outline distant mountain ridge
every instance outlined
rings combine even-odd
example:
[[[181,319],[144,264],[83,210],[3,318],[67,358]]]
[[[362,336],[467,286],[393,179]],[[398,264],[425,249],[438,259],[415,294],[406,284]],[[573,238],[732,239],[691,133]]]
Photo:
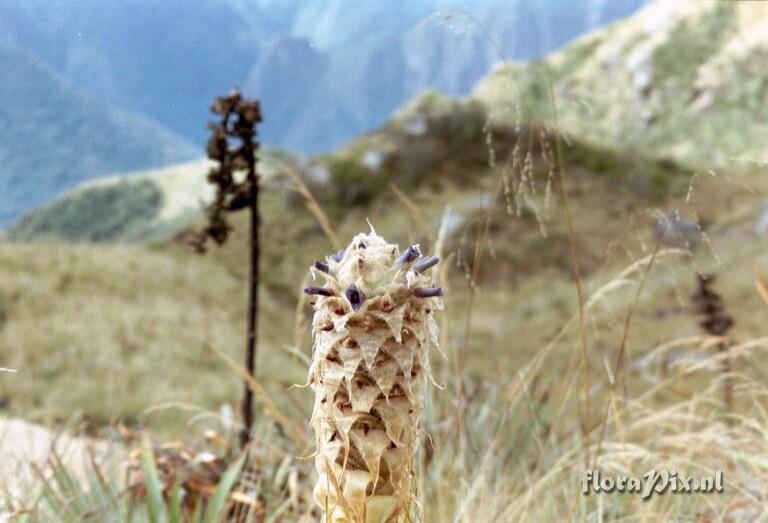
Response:
[[[311,154],[326,152],[383,124],[396,109],[423,91],[433,89],[451,96],[463,96],[502,59],[517,61],[542,57],[588,31],[630,14],[643,5],[645,0],[618,0],[607,2],[596,0],[547,1],[511,0],[483,0],[472,3],[457,1],[418,2],[420,9],[403,16],[400,28],[385,24],[385,30],[364,32],[360,39],[344,36],[346,27],[365,27],[373,20],[386,20],[387,10],[372,1],[382,12],[367,19],[360,6],[370,3],[334,0],[326,11],[317,10],[313,25],[300,16],[287,37],[298,52],[286,60],[285,50],[274,42],[267,46],[250,70],[244,88],[247,93],[263,100],[265,109],[264,138],[281,146]],[[301,94],[291,97],[294,111],[275,113],[271,122],[269,107],[285,105],[285,89]],[[408,11],[401,0],[390,4],[393,11]],[[296,83],[286,86],[284,80],[291,77]],[[303,75],[309,69],[314,73],[308,78]],[[328,39],[325,32],[338,37]]]
[[[646,0],[467,0],[379,1],[337,0],[210,0],[205,2],[137,0],[29,0],[0,4],[0,38],[29,50],[72,82],[111,105],[146,115],[196,143],[203,143],[211,98],[237,84],[264,102],[265,121],[262,131],[266,143],[310,154],[326,152],[384,123],[394,110],[425,89],[434,89],[455,96],[465,95],[501,56],[476,30],[458,36],[467,21],[424,20],[435,12],[460,11],[472,15],[498,42],[502,52],[508,59],[523,60],[543,56],[587,31],[634,12]]]
[[[430,86],[453,96],[465,95],[501,56],[522,59],[544,54],[589,29],[632,12],[645,0],[558,0],[550,2],[522,0],[481,0],[471,4],[458,0],[363,2],[346,0],[213,0],[205,2],[134,0],[27,0],[0,4],[0,93],[6,106],[0,110],[0,191],[0,226],[83,181],[108,174],[164,166],[200,155],[212,98],[236,85],[262,101],[266,121],[259,131],[263,144],[278,144],[310,155],[328,151],[385,123],[394,110]],[[451,10],[455,15],[432,14]]]
[[[0,190],[0,226],[16,217],[23,211],[39,204],[82,181],[109,173],[180,162],[196,155],[196,150],[187,141],[147,119],[122,111],[118,111],[84,94],[26,52],[0,42],[0,101]]]

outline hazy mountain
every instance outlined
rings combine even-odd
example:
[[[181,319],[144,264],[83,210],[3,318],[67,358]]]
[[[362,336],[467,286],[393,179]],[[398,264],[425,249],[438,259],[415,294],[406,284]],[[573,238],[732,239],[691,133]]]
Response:
[[[329,4],[326,10],[313,10],[312,4],[302,11],[292,29],[292,52],[275,45],[268,46],[252,67],[245,85],[246,92],[263,99],[266,117],[263,133],[267,141],[308,153],[324,152],[383,123],[396,108],[427,88],[457,96],[468,94],[476,82],[490,71],[495,63],[505,60],[518,61],[541,57],[591,29],[630,14],[645,2],[641,0],[623,0],[608,2],[587,0],[571,1],[486,0],[469,4],[462,2],[419,2],[420,9],[409,7],[405,2],[381,3],[338,0]],[[270,114],[270,107],[286,106],[285,97],[290,98],[291,110]],[[383,20],[381,27],[368,27],[377,20]]]
[[[121,108],[146,115],[192,140],[202,143],[208,117],[207,109],[215,96],[227,91],[245,78],[248,68],[270,36],[287,30],[287,24],[281,24],[279,11],[272,9],[255,11],[253,17],[246,16],[254,7],[240,8],[237,3],[223,0],[197,2],[184,0],[109,0],[25,0],[0,3],[0,38],[29,50],[62,75],[98,99]]]
[[[481,0],[474,2],[453,0],[393,1],[321,0],[211,0],[207,2],[135,0],[29,0],[0,4],[0,38],[29,50],[91,95],[120,108],[147,115],[180,134],[201,144],[204,138],[207,109],[213,97],[238,84],[265,101],[265,141],[311,154],[326,151],[383,123],[393,110],[421,91],[431,87],[454,95],[467,94],[475,82],[502,56],[476,29],[463,37],[454,33],[468,25],[465,21],[444,22],[441,17],[426,21],[435,11],[465,11],[478,20],[497,41],[504,57],[517,60],[542,56],[584,32],[634,11],[644,0]]]
[[[197,143],[201,153],[212,98],[238,84],[262,100],[266,121],[260,132],[264,142],[311,154],[327,151],[383,124],[395,109],[426,88],[435,88],[451,95],[463,95],[502,58],[516,60],[538,56],[599,25],[633,11],[643,0],[577,0],[573,1],[481,0],[472,4],[453,0],[359,2],[351,0],[212,0],[208,2],[135,0],[27,0],[0,3],[0,38],[5,108],[1,109],[0,159],[5,169],[0,178],[0,224],[84,180],[115,172],[160,166],[198,155],[173,132]],[[150,121],[156,121],[170,129],[170,133]],[[454,15],[434,14],[453,9]]]
[[[4,44],[0,44],[0,150],[0,224],[7,222],[24,210],[44,202],[81,181],[111,172],[168,164],[190,158],[196,150],[181,138],[150,121],[126,112],[115,110],[84,94],[27,53]]]

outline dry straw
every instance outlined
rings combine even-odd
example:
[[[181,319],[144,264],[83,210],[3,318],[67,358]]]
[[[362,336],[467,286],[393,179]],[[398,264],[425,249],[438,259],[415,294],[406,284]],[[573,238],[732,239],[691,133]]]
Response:
[[[326,278],[325,287],[307,287],[305,293],[316,296],[313,324],[314,352],[308,378],[316,396],[311,424],[316,434],[317,452],[315,463],[319,478],[314,491],[314,499],[324,512],[324,522],[372,523],[406,521],[411,519],[415,489],[413,459],[419,440],[419,424],[427,381],[431,379],[428,353],[430,345],[437,345],[438,329],[433,310],[442,308],[442,290],[432,285],[428,272],[439,260],[433,256],[421,256],[418,246],[411,246],[401,254],[397,246],[388,243],[371,229],[370,234],[358,234],[346,249],[328,257],[327,262],[314,262],[312,275]]]

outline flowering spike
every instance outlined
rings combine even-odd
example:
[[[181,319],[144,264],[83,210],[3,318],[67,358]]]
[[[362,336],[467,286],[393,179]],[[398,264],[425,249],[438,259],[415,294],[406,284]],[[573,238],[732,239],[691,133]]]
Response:
[[[417,245],[410,246],[405,252],[404,251],[401,255],[395,262],[395,266],[401,266],[412,262],[421,255],[421,254]]]
[[[347,299],[351,305],[354,311],[358,311],[362,305],[365,299],[365,294],[357,288],[356,284],[351,284],[345,291],[345,295]]]
[[[317,449],[315,464],[318,475],[313,497],[320,509],[329,511],[320,520],[331,522],[398,522],[414,520],[414,456],[420,440],[419,422],[430,377],[429,346],[437,344],[439,332],[430,303],[421,298],[442,295],[442,289],[432,286],[431,277],[417,272],[392,271],[393,265],[415,262],[420,254],[414,245],[397,258],[398,248],[373,233],[357,235],[346,248],[350,255],[333,260],[334,288],[345,289],[342,297],[317,301],[313,323],[314,347],[309,379],[316,398],[311,423],[315,433]],[[421,271],[438,262],[431,256],[418,262]]]
[[[414,296],[421,298],[440,297],[444,296],[442,288],[438,287],[426,288],[421,287],[414,290]]]
[[[428,256],[419,260],[413,267],[413,271],[418,274],[423,272],[437,264],[439,262],[439,258],[435,256]]]
[[[304,293],[308,295],[333,296],[335,295],[332,289],[319,287],[308,287],[304,289]]]

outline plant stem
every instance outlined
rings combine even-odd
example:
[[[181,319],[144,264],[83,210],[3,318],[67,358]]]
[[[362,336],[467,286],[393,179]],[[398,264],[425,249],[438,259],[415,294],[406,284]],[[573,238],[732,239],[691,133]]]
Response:
[[[719,344],[719,351],[723,354],[723,358],[721,370],[723,377],[724,406],[727,413],[733,413],[733,386],[730,374],[731,372],[731,363],[730,358],[729,345],[727,341],[724,341]]]
[[[250,186],[250,258],[247,334],[245,368],[250,375],[255,377],[256,369],[259,297],[258,293],[260,248],[259,225],[260,227],[258,176],[256,170],[256,159],[254,141],[245,138],[243,147],[248,166],[247,180]],[[253,392],[246,381],[245,383],[241,407],[242,413],[243,426],[240,436],[241,447],[245,447],[251,440],[251,430],[253,423]]]

